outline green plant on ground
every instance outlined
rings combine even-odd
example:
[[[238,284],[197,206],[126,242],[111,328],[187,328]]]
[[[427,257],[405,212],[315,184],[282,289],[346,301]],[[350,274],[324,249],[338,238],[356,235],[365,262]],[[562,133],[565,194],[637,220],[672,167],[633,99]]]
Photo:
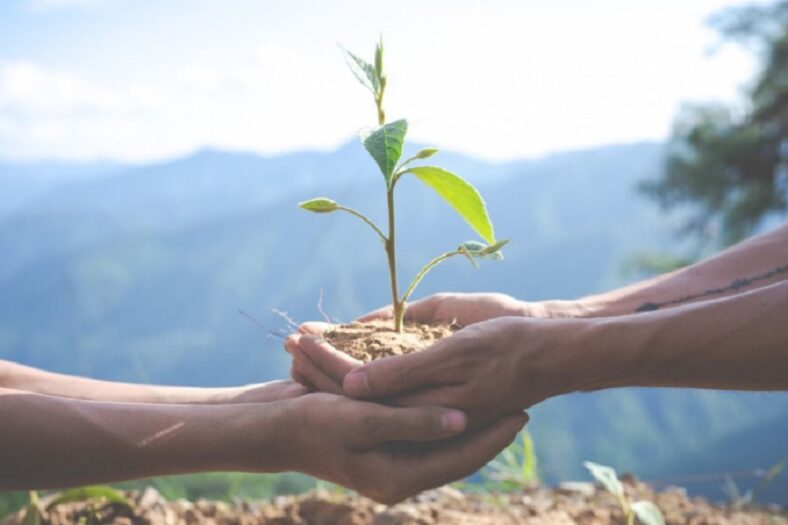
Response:
[[[108,504],[112,504],[131,509],[132,506],[129,500],[119,491],[109,486],[87,486],[64,491],[47,505],[47,510],[53,509],[60,505],[70,503],[81,502],[85,503],[84,513],[80,518],[80,522],[86,525],[97,524],[104,521],[100,513],[101,509]]]
[[[22,519],[22,525],[40,525],[42,520],[39,497],[38,492],[32,490],[29,494],[29,501],[25,508],[24,515]]]
[[[507,447],[498,457],[488,464],[482,472],[487,487],[495,490],[504,491],[518,490],[532,486],[539,483],[538,462],[535,452],[533,440],[529,432],[523,430],[511,445]]]
[[[737,508],[741,508],[746,506],[755,502],[762,493],[788,466],[788,456],[786,456],[763,473],[760,480],[755,487],[742,493],[730,475],[725,475],[723,491],[727,496],[732,507]]]
[[[374,63],[369,63],[351,52],[344,50],[349,67],[361,83],[372,93],[376,108],[378,127],[360,132],[364,147],[379,167],[384,179],[386,188],[388,227],[386,233],[363,213],[324,197],[311,199],[300,203],[300,208],[317,213],[341,211],[351,214],[366,223],[381,240],[387,257],[393,309],[394,330],[401,333],[406,302],[416,287],[428,272],[443,261],[455,256],[465,256],[475,265],[478,258],[502,259],[501,249],[508,241],[497,241],[484,201],[478,191],[468,182],[454,173],[439,167],[423,165],[414,166],[413,163],[429,158],[439,151],[435,148],[425,148],[400,163],[408,122],[403,119],[387,123],[383,103],[388,80],[383,68],[383,45],[381,40],[375,48]],[[398,182],[406,175],[413,175],[443,198],[471,227],[485,242],[469,241],[432,259],[418,272],[404,292],[400,295],[398,285],[396,249],[395,210],[395,189]]]
[[[625,492],[623,485],[620,481],[614,469],[610,467],[590,462],[584,462],[583,464],[590,472],[593,477],[609,492],[617,498],[626,519],[627,525],[634,525],[636,516],[639,521],[645,525],[665,525],[665,519],[660,510],[653,502],[642,500],[632,502]]]
[[[50,510],[62,504],[77,502],[86,502],[85,514],[80,521],[87,524],[100,523],[99,509],[109,503],[131,508],[131,504],[120,491],[108,486],[88,486],[64,491],[47,505],[46,509]],[[21,524],[26,525],[40,525],[42,521],[42,510],[40,497],[37,491],[30,491],[28,497],[28,502],[24,509]]]

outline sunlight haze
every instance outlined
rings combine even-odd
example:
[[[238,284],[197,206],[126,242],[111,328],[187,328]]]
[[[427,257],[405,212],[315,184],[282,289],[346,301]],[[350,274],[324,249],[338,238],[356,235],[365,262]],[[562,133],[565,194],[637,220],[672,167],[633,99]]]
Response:
[[[207,147],[272,154],[307,148],[331,149],[353,137],[358,127],[374,124],[374,108],[366,92],[346,70],[337,43],[369,58],[378,34],[384,34],[389,76],[388,117],[408,117],[412,139],[492,160],[539,156],[551,152],[604,144],[665,139],[681,103],[713,100],[732,101],[754,69],[752,57],[732,45],[719,47],[719,38],[704,22],[712,12],[737,3],[718,0],[672,1],[429,1],[248,1],[11,0],[0,4],[0,158],[7,160],[114,160],[142,162],[182,155]]]

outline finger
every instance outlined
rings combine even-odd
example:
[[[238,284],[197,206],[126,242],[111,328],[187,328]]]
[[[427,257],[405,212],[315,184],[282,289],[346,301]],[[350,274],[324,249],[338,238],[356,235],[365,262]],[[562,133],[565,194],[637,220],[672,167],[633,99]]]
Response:
[[[502,416],[501,410],[479,405],[476,401],[476,397],[468,390],[466,385],[446,385],[435,388],[429,388],[412,393],[388,398],[377,399],[374,401],[397,407],[411,407],[438,406],[462,410],[468,419],[467,430],[476,430],[483,427]]]
[[[403,407],[435,406],[465,410],[466,408],[457,403],[464,399],[460,390],[461,386],[449,385],[433,388],[429,388],[415,392],[375,401],[382,402],[390,406]]]
[[[441,479],[423,485],[418,489],[421,491],[436,488],[451,482],[467,478],[485,466],[514,441],[529,420],[527,412],[511,416],[505,420],[500,420],[479,431],[479,434],[488,433],[491,443],[491,447],[486,454],[468,458],[472,461],[463,465],[455,472],[448,473]]]
[[[413,487],[414,492],[418,492],[469,476],[481,468],[494,458],[515,439],[517,434],[528,421],[528,416],[523,412],[505,417],[478,431],[458,438],[445,446],[432,448],[427,453],[417,453],[410,456],[407,468],[398,469],[407,477],[404,481]]]
[[[386,443],[397,442],[423,442],[444,439],[454,436],[466,429],[467,419],[464,413],[458,410],[435,407],[394,408],[365,402],[365,413],[361,417],[361,427],[355,434],[359,449],[371,449]]]
[[[292,365],[290,373],[292,379],[305,387],[310,391],[315,390],[314,386],[310,383],[308,379],[304,376],[296,369],[295,364]]]
[[[409,321],[426,322],[433,321],[432,316],[434,308],[434,300],[430,297],[413,302],[405,304],[405,314],[404,318]],[[387,320],[393,318],[393,310],[391,306],[384,306],[358,318],[357,321],[362,322],[366,322],[378,320]]]
[[[313,336],[302,336],[298,341],[299,346],[308,359],[320,370],[329,377],[341,385],[344,378],[350,371],[361,366],[362,362],[353,358],[347,354],[337,350],[324,340]]]
[[[384,306],[368,313],[356,319],[359,322],[368,322],[378,320],[385,320],[393,318],[393,310],[391,306]]]
[[[261,391],[258,397],[267,401],[272,401],[283,400],[303,396],[309,391],[304,385],[296,382],[283,380],[278,380],[264,384],[260,387]]]
[[[433,295],[407,304],[404,316],[406,320],[418,322],[427,323],[438,321],[435,317],[435,306],[437,296]]]
[[[370,398],[392,396],[408,393],[426,387],[439,387],[458,373],[445,350],[457,341],[450,337],[440,341],[428,349],[404,355],[383,358],[354,369],[345,376],[343,386],[347,395],[360,398]]]
[[[293,334],[287,337],[284,342],[284,348],[288,353],[292,354],[295,347],[298,346],[298,335]]]
[[[317,390],[341,395],[344,394],[341,383],[322,372],[319,368],[314,365],[304,353],[300,346],[296,346],[292,354],[293,356],[293,367],[295,371]]]
[[[300,324],[298,330],[300,334],[309,334],[318,336],[322,336],[325,332],[329,331],[337,326],[333,324],[322,322],[307,322]]]

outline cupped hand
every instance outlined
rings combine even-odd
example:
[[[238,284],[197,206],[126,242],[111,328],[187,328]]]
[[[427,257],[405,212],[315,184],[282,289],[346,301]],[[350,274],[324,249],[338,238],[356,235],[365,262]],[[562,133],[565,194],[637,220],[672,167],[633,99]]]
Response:
[[[293,371],[296,379],[317,389],[368,399],[377,399],[396,406],[438,405],[460,409],[468,415],[473,426],[478,426],[510,412],[527,408],[549,397],[575,390],[583,371],[566,365],[570,351],[564,341],[575,329],[572,321],[541,320],[522,318],[504,317],[473,324],[438,342],[428,349],[403,356],[388,357],[366,364],[362,364],[339,351],[317,336],[304,334],[291,337],[286,344],[293,356]]]
[[[406,321],[426,323],[447,322],[467,326],[475,323],[506,316],[522,316],[538,318],[560,317],[569,309],[557,301],[546,303],[528,303],[520,301],[508,295],[499,293],[438,293],[408,304],[405,315]],[[298,335],[293,335],[285,341],[285,348],[294,358],[291,373],[293,379],[311,388],[327,392],[342,393],[342,380],[345,374],[363,364],[341,352],[331,351],[330,346],[325,350],[317,356],[320,366],[327,366],[325,370],[320,369],[316,362],[310,362],[302,352],[298,352]],[[319,322],[308,322],[300,326],[301,334],[320,336],[335,325]],[[387,306],[371,312],[359,318],[360,322],[392,319],[392,306]]]
[[[538,302],[522,302],[506,294],[496,293],[438,293],[408,304],[404,315],[407,321],[426,323],[453,322],[465,327],[477,323],[501,317],[523,317],[535,319],[563,319],[584,317],[592,313],[581,301],[565,301],[557,300]],[[310,388],[333,393],[342,393],[342,379],[351,370],[363,364],[341,352],[333,351],[328,347],[324,350],[316,349],[310,350],[311,362],[303,352],[299,352],[299,334],[286,339],[285,348],[294,357],[291,375],[294,380]],[[309,322],[300,326],[300,335],[320,336],[335,325],[321,322]],[[360,322],[392,319],[392,306],[387,306],[371,312],[359,318]]]
[[[492,459],[509,444],[527,421],[527,416],[521,412],[508,414],[483,428],[457,436],[465,430],[467,422],[463,412],[433,406],[403,408],[393,407],[322,393],[313,393],[288,401],[287,415],[291,420],[285,426],[293,429],[288,447],[294,456],[290,468],[348,487],[379,502],[393,504],[417,493],[470,475]]]

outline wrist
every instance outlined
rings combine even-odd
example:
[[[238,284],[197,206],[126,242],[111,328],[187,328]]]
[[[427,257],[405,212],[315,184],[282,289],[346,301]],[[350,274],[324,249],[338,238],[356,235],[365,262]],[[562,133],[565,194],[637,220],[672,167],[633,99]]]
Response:
[[[517,366],[525,388],[531,392],[539,392],[538,399],[533,399],[534,403],[552,397],[574,392],[591,391],[631,385],[640,366],[642,343],[638,342],[638,328],[632,329],[630,318],[619,318],[518,319],[514,333],[520,349]]]
[[[594,391],[618,387],[635,386],[639,383],[638,378],[648,367],[647,362],[646,342],[654,328],[644,321],[641,316],[616,316],[582,319],[577,329],[567,336],[574,341],[568,344],[579,355],[574,363],[566,363],[579,372],[575,382],[577,391]]]
[[[596,317],[599,308],[598,304],[581,300],[549,300],[547,301],[533,302],[517,301],[517,307],[513,309],[512,315],[541,319],[562,319],[585,318]]]
[[[279,472],[290,469],[292,452],[286,431],[295,427],[288,420],[288,400],[279,402],[220,405],[206,408],[217,417],[211,422],[209,431],[210,436],[204,441],[207,447],[216,447],[212,450],[207,449],[214,464],[210,466],[210,470],[261,472]]]
[[[572,319],[597,317],[599,312],[600,305],[593,302],[582,300],[551,300],[544,303],[548,318],[557,319]]]

